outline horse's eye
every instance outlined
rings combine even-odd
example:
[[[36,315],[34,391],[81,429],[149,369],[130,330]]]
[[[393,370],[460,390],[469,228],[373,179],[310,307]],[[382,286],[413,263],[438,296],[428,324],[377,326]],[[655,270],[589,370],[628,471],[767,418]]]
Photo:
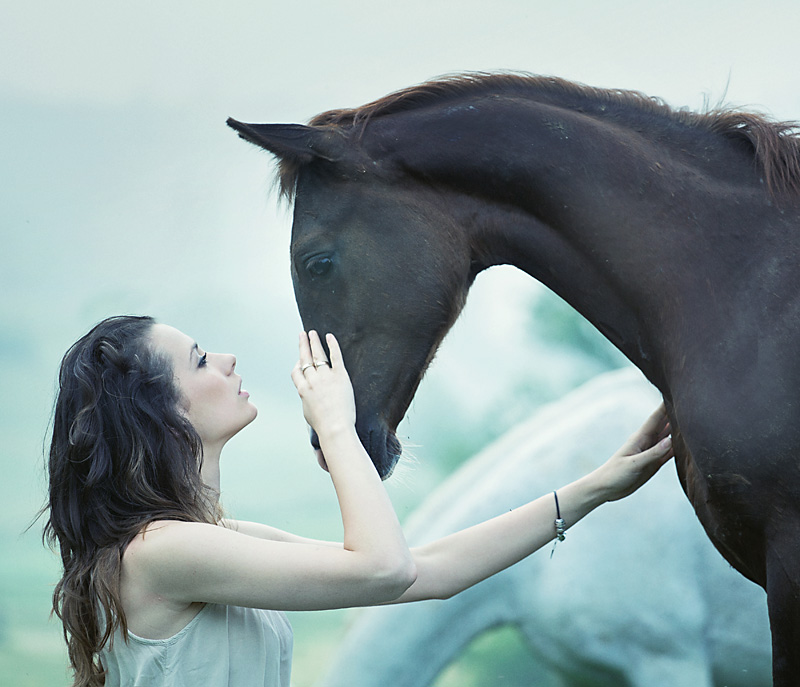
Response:
[[[327,257],[321,257],[311,261],[307,264],[307,268],[310,273],[315,276],[324,276],[330,271],[333,265],[333,261]]]

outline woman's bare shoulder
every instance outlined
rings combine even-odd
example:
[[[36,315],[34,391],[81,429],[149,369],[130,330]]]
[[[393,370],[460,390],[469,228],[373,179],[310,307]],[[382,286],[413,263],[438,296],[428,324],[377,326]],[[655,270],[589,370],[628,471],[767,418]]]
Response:
[[[157,559],[161,556],[169,555],[169,551],[182,542],[194,545],[208,537],[213,537],[217,530],[224,529],[213,524],[172,520],[162,520],[149,523],[136,534],[125,549],[123,556],[123,562],[138,564],[146,563]]]
[[[318,540],[301,536],[261,523],[256,522],[227,519],[220,524],[225,527],[242,534],[260,539],[283,542],[321,545],[341,547],[341,543]]]
[[[149,524],[135,536],[125,549],[122,560],[120,584],[121,599],[130,631],[139,636],[152,639],[163,639],[171,636],[184,627],[202,608],[202,604],[183,601],[176,601],[164,596],[156,583],[156,573],[163,565],[170,548],[174,547],[174,542],[187,532],[196,528],[185,526],[202,524],[176,521],[158,521]]]

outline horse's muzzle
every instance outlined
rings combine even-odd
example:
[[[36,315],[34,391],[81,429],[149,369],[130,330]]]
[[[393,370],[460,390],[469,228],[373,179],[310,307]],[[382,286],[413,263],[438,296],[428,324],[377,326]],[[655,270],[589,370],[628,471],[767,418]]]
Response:
[[[382,480],[388,479],[391,475],[399,460],[402,452],[402,446],[395,433],[384,426],[359,427],[357,422],[357,432],[360,440],[376,468]],[[320,450],[320,445],[317,433],[312,428],[310,436],[311,445],[316,450]]]

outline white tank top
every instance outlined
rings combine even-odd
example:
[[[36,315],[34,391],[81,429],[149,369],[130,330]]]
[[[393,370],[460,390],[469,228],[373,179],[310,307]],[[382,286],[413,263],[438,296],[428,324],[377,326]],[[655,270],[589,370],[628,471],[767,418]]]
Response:
[[[292,651],[292,629],[285,614],[281,612],[208,603],[181,631],[167,639],[145,639],[128,632],[128,642],[124,641],[118,629],[111,649],[104,648],[99,656],[107,673],[105,687],[289,687]]]

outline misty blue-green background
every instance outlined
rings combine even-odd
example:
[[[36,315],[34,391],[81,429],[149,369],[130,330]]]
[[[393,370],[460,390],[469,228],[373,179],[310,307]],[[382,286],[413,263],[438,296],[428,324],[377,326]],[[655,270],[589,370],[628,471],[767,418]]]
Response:
[[[315,466],[288,372],[296,359],[297,318],[288,270],[289,211],[276,203],[270,157],[241,142],[223,123],[229,115],[245,121],[304,121],[321,110],[359,104],[437,75],[458,71],[509,69],[561,76],[598,86],[636,89],[694,109],[719,100],[763,110],[780,119],[800,119],[800,78],[796,62],[800,7],[795,0],[753,2],[700,0],[654,3],[590,0],[405,1],[401,3],[340,1],[153,2],[0,0],[0,439],[0,686],[67,685],[60,627],[48,619],[50,592],[58,574],[57,559],[39,545],[39,524],[24,532],[44,497],[43,453],[58,361],[66,348],[99,319],[120,312],[149,313],[192,334],[205,349],[236,352],[246,385],[261,413],[256,423],[233,441],[223,458],[223,499],[233,517],[258,519],[312,536],[337,537],[340,525],[327,476]],[[461,461],[530,410],[619,360],[581,334],[582,328],[532,281],[511,270],[496,269],[478,279],[465,313],[446,342],[400,431],[414,457],[389,485],[401,518]],[[295,614],[296,640],[295,686],[310,686],[335,647],[346,613]],[[477,645],[466,668],[441,677],[441,684],[487,684],[481,661],[515,642],[504,635],[489,650]]]

